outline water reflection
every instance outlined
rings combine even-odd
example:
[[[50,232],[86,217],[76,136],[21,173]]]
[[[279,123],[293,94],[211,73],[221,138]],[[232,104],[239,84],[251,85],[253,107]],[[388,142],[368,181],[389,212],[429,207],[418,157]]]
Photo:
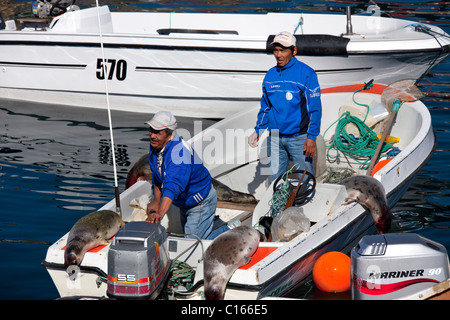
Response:
[[[76,108],[0,100],[0,179],[0,187],[7,188],[13,183],[35,194],[50,197],[57,201],[57,207],[72,210],[95,210],[113,197],[113,188],[114,174],[107,114],[105,110],[99,110]],[[143,154],[148,152],[148,128],[144,123],[151,115],[117,112],[113,112],[113,130],[116,143],[115,150],[116,162],[119,184],[122,190],[129,168]],[[179,127],[193,134],[193,120],[178,116]],[[54,180],[50,184],[44,185],[39,182],[53,174]],[[205,128],[216,121],[204,119],[201,127]]]

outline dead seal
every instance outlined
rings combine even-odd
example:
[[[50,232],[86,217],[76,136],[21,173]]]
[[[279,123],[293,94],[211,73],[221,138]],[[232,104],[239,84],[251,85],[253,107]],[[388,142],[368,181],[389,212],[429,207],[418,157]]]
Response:
[[[391,212],[387,200],[385,190],[381,182],[371,176],[361,175],[356,175],[343,180],[338,184],[345,185],[347,192],[347,197],[344,202],[344,206],[353,202],[357,202],[369,209],[374,220],[377,230],[380,234],[385,233],[390,229],[391,223]]]
[[[124,223],[118,214],[109,210],[103,210],[90,213],[82,217],[74,224],[69,233],[64,254],[64,261],[66,268],[72,265],[79,265],[83,259],[86,252],[95,247],[109,243],[109,241],[117,232]]]
[[[148,159],[149,154],[145,154],[135,163],[129,171],[127,175],[127,178],[125,184],[125,189],[127,189],[133,185],[135,183],[142,180],[151,181],[151,171]]]
[[[258,247],[260,239],[260,234],[256,229],[245,226],[240,226],[223,233],[213,240],[205,253],[204,264],[204,282],[205,296],[207,300],[218,300],[222,299],[226,285],[234,272],[240,267],[248,263]]]
[[[257,202],[256,198],[253,195],[233,190],[221,182],[213,178],[212,180],[212,184],[216,191],[217,195],[218,201],[226,201],[230,202],[237,203],[256,204]]]
[[[256,198],[253,195],[233,190],[224,184],[213,178],[212,179],[212,184],[216,191],[218,201],[226,201],[235,203],[256,204],[257,202]],[[129,171],[127,177],[125,185],[126,189],[130,187],[135,183],[143,180],[151,182],[151,171],[148,159],[149,154],[145,154],[135,163]]]

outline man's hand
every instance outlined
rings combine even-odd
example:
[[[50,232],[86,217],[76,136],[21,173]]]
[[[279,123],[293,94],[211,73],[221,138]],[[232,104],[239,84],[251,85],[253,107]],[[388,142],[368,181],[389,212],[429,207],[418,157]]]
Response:
[[[317,152],[316,145],[315,141],[314,141],[310,139],[306,139],[304,145],[305,156],[308,157],[312,158]]]
[[[257,147],[259,139],[259,135],[255,132],[248,138],[248,144],[253,148]]]
[[[147,204],[147,217],[146,222],[153,223],[158,223],[163,218],[158,214],[159,208],[159,202],[157,201],[152,201]]]
[[[154,200],[148,203],[147,206],[147,210],[146,208],[147,215],[150,215],[151,212],[158,212],[159,210],[159,205],[160,207],[159,201],[155,201],[155,198]]]
[[[148,216],[146,220],[146,222],[153,223],[160,223],[162,219],[169,209],[172,203],[172,200],[168,197],[163,197],[160,203],[154,199],[154,200],[150,202],[147,206],[147,212]]]
[[[164,216],[160,214],[154,210],[151,210],[148,215],[146,222],[151,223],[160,223],[163,217]]]

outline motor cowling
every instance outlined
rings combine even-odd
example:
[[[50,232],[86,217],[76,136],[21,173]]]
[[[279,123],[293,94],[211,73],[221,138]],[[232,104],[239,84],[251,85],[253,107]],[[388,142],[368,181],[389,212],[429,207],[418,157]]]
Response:
[[[442,245],[413,233],[405,233],[401,234],[394,234],[372,235],[363,237],[351,253],[352,293],[352,298],[356,300],[375,300],[379,299],[386,300],[406,298],[435,285],[449,278],[449,262],[446,248]]]
[[[108,269],[107,292],[108,296],[112,298],[129,299],[155,299],[160,293],[164,287],[170,271],[170,264],[168,252],[168,245],[167,234],[165,228],[159,224],[149,223],[140,221],[138,222],[130,222],[120,229],[116,235],[110,247],[108,254]]]

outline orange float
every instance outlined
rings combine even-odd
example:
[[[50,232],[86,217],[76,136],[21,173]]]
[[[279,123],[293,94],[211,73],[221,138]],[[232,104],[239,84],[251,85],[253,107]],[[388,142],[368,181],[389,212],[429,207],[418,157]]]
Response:
[[[321,256],[316,262],[313,268],[313,281],[318,289],[325,292],[332,292],[336,293],[348,291],[351,285],[351,261],[349,257],[341,252],[331,251]]]

